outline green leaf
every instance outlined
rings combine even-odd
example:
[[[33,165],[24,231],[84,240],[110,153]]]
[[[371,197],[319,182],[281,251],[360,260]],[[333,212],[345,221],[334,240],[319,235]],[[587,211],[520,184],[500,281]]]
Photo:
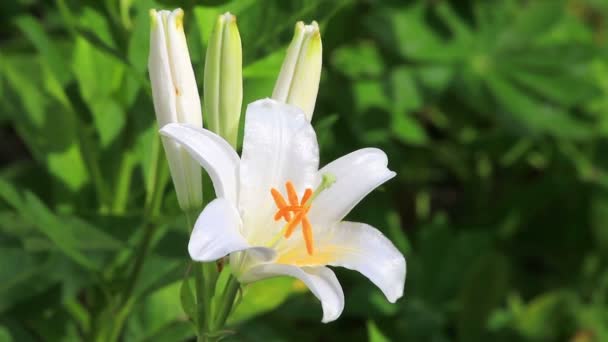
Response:
[[[60,84],[64,85],[71,77],[65,57],[59,52],[57,42],[52,40],[47,34],[39,21],[30,16],[23,16],[16,19],[15,22],[17,26],[26,36],[32,43],[40,53],[43,59],[43,63],[47,64],[52,70],[54,76],[58,79]]]
[[[186,321],[180,303],[179,296],[182,280],[172,283],[150,294],[137,310],[132,313],[129,318],[126,334],[126,340],[141,341],[154,340],[155,336],[169,333],[178,335],[185,334],[189,337],[194,335],[194,331],[190,326],[188,331],[177,322]],[[176,324],[181,328],[175,329]]]
[[[391,74],[392,104],[392,117],[391,128],[396,137],[403,142],[407,144],[421,145],[427,143],[427,137],[426,133],[422,127],[414,118],[410,116],[412,111],[419,109],[423,105],[423,100],[414,78],[410,70],[404,66],[393,70]]]
[[[245,321],[254,317],[272,310],[282,304],[289,296],[293,292],[295,280],[289,277],[276,277],[255,282],[246,286],[243,295],[243,299],[229,319],[229,323],[232,324]]]
[[[119,135],[123,129],[126,122],[126,117],[125,113],[119,104],[113,98],[105,98],[91,103],[91,108],[96,128],[100,138],[101,146],[106,149]]]
[[[367,321],[368,341],[371,342],[388,342],[391,340],[382,334],[382,333],[374,322],[374,321],[369,320]]]
[[[383,73],[384,67],[382,60],[377,48],[374,44],[366,42],[355,46],[349,46],[338,49],[333,53],[331,60],[332,65],[347,76],[352,79],[363,77],[378,77]]]
[[[29,224],[33,225],[41,233],[49,239],[60,251],[80,265],[91,270],[98,269],[100,261],[83,254],[87,252],[108,250],[114,251],[123,246],[121,242],[83,221],[74,217],[63,218],[56,215],[35,195],[27,190],[22,197],[8,182],[0,181],[0,196],[9,202]]]
[[[537,340],[554,340],[559,337],[560,329],[567,320],[568,311],[572,309],[572,294],[565,291],[554,291],[545,293],[535,298],[529,303],[525,307],[523,311],[515,315],[517,331],[527,338]]]
[[[507,110],[507,114],[512,119],[532,132],[537,134],[542,133],[547,134],[566,139],[573,139],[577,140],[590,138],[589,132],[592,128],[583,121],[572,117],[570,113],[560,110],[562,109],[539,103],[528,95],[500,77],[491,76],[486,79],[489,88],[499,103]]]
[[[363,113],[370,109],[375,108],[390,110],[391,103],[382,84],[378,81],[373,81],[363,80],[354,83],[355,104],[355,108],[359,113]]]
[[[195,327],[198,326],[198,321],[195,298],[191,287],[189,281],[189,277],[187,273],[182,282],[180,289],[180,300],[183,311],[187,314],[191,321],[194,323]]]
[[[61,91],[52,74],[43,72],[45,68],[39,69],[34,60],[25,58],[16,58],[14,59],[5,59],[3,65],[5,74],[10,85],[18,97],[25,111],[25,115],[18,113],[13,113],[12,118],[16,125],[19,133],[37,159],[45,163],[51,174],[63,182],[69,190],[76,191],[82,188],[89,180],[88,175],[80,148],[77,144],[77,124],[75,116],[66,106],[65,94]],[[63,100],[63,108],[52,101],[53,96]],[[45,84],[52,97],[47,96],[46,92],[39,88],[39,84]],[[42,79],[41,75],[52,79]]]
[[[274,52],[261,58],[260,58],[244,67],[243,70],[243,78],[267,78],[272,80],[276,80],[280,70],[283,60],[285,57],[285,49],[279,49]]]
[[[483,341],[486,332],[485,328],[493,308],[500,304],[505,297],[508,286],[508,262],[504,256],[496,254],[492,255],[481,256],[473,266],[466,276],[460,298],[460,302],[462,313],[459,317],[458,326],[459,337],[463,341]]]
[[[12,342],[13,340],[9,331],[4,326],[0,326],[0,342]]]
[[[0,247],[0,280],[0,313],[3,313],[19,302],[32,297],[38,295],[56,283],[59,280],[52,276],[58,271],[51,266],[57,262],[56,258],[46,258],[46,260],[36,260],[32,254],[25,251],[21,248],[6,248]]]
[[[520,45],[524,42],[541,37],[555,26],[564,13],[565,2],[561,0],[556,0],[552,1],[545,1],[531,2],[525,9],[518,9],[518,14],[515,18],[514,22],[507,26],[502,36],[497,37],[497,41],[504,46]]]
[[[399,53],[401,56],[419,61],[446,62],[450,62],[459,57],[467,53],[465,46],[459,45],[461,42],[444,40],[425,20],[425,16],[428,4],[420,2],[398,11],[390,9],[382,9],[377,17],[368,25],[371,31],[376,35],[379,40],[384,42],[385,46],[390,49]]]

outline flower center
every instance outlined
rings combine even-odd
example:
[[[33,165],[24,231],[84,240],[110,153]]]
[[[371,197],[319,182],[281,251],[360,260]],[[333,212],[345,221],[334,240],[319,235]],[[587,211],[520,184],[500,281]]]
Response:
[[[312,227],[307,215],[313,201],[319,193],[328,188],[335,182],[335,177],[330,174],[323,174],[321,183],[318,188],[314,191],[310,188],[306,189],[301,199],[299,199],[292,181],[287,181],[285,185],[288,202],[276,188],[271,188],[271,194],[277,207],[277,211],[274,216],[274,220],[277,221],[284,219],[286,223],[277,237],[272,241],[271,245],[276,244],[282,235],[286,238],[290,237],[298,226],[301,225],[303,236],[308,254],[312,255],[314,251]]]

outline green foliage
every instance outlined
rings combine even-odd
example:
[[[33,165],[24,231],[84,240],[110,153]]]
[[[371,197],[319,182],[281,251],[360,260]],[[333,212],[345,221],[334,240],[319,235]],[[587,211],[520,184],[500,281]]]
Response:
[[[0,172],[0,341],[77,340],[179,341],[193,339],[194,295],[188,273],[187,231],[174,194],[158,136],[147,73],[149,8],[183,8],[190,52],[201,91],[205,51],[216,15],[229,10],[237,16],[243,45],[244,104],[270,95],[296,20],[320,22],[324,48],[324,69],[313,121],[320,141],[322,164],[360,147],[375,146],[387,151],[390,168],[399,175],[358,205],[348,219],[365,221],[381,229],[405,255],[409,265],[404,297],[392,305],[362,275],[338,270],[346,297],[345,311],[338,322],[322,325],[320,304],[298,282],[288,278],[270,279],[244,287],[240,303],[230,322],[234,341],[355,340],[386,341],[608,341],[608,104],[607,3],[597,0],[404,1],[340,0],[127,1],[19,0],[0,4],[0,159],[3,163]],[[141,266],[134,263],[146,231],[151,237],[148,257]],[[137,267],[142,267],[137,278],[129,277]],[[205,187],[205,198],[213,196],[210,186]]]

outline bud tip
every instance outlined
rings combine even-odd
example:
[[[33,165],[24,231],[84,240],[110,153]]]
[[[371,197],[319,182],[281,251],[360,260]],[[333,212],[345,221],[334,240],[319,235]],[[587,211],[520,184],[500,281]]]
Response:
[[[177,8],[179,9],[174,10],[173,14],[174,14],[176,28],[179,29],[183,29],[183,22],[184,12],[181,8]]]

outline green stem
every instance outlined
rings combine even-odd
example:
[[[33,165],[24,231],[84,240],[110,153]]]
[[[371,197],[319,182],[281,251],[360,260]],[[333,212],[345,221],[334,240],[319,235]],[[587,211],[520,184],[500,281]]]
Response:
[[[195,320],[197,327],[197,334],[198,338],[197,341],[205,341],[205,331],[204,327],[207,325],[203,323],[207,321],[206,305],[204,299],[205,298],[203,282],[203,273],[199,263],[195,263],[193,269],[195,280],[196,304],[197,319]]]
[[[218,308],[215,323],[213,327],[213,331],[217,331],[223,328],[233,308],[233,305],[238,291],[240,287],[240,285],[238,281],[235,277],[231,275],[226,285],[222,298],[220,305]]]
[[[195,279],[195,289],[197,301],[197,325],[198,340],[203,341],[207,340],[207,333],[211,331],[211,325],[213,321],[213,314],[211,305],[213,296],[215,291],[215,286],[217,275],[214,263],[195,263],[193,268]],[[188,211],[186,214],[188,229],[192,229],[194,225],[197,212],[193,211]]]

